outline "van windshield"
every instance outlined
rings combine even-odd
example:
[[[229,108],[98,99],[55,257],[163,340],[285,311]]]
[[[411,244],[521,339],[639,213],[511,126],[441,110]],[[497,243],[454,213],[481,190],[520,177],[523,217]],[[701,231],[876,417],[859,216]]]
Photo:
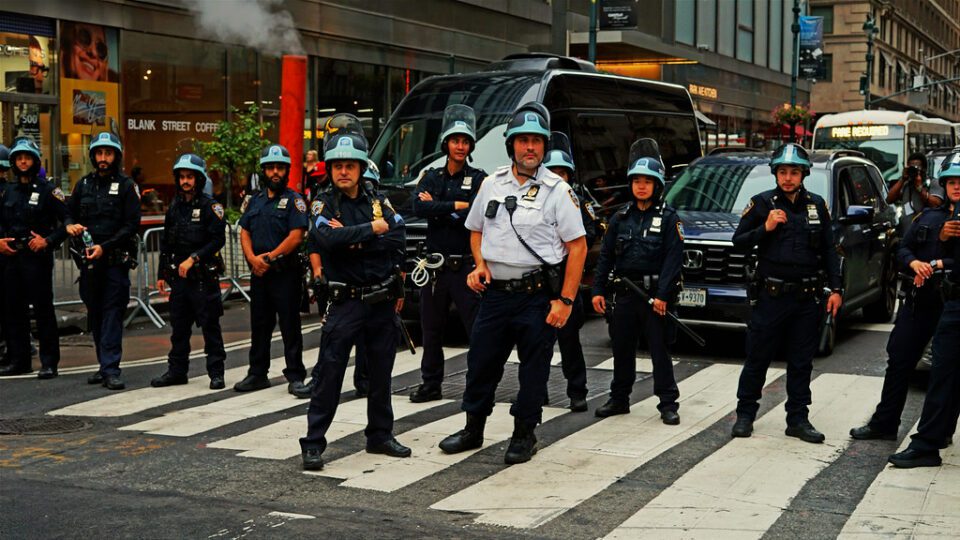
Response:
[[[514,110],[526,99],[536,99],[528,93],[542,79],[542,73],[485,73],[481,76],[427,79],[405,98],[384,128],[371,151],[371,157],[379,166],[382,184],[401,184],[416,178],[420,171],[442,156],[439,146],[439,137],[444,109],[449,105],[464,104],[476,110],[478,150],[488,145],[490,140],[497,142],[498,156],[504,161],[502,130],[490,131],[506,123]],[[491,171],[498,164],[471,164]],[[476,161],[480,152],[475,151],[473,156]]]

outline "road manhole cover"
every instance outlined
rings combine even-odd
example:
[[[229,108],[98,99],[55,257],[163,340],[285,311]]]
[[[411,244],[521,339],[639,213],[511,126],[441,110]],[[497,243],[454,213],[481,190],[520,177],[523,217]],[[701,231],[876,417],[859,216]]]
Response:
[[[84,430],[90,427],[90,423],[78,418],[60,417],[37,417],[33,418],[22,418],[8,419],[0,418],[0,435],[46,435],[66,433]]]

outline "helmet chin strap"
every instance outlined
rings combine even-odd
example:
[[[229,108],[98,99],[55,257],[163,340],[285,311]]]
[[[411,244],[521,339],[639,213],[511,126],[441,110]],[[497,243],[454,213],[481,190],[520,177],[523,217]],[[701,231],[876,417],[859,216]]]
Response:
[[[520,162],[514,157],[513,159],[514,167],[516,170],[516,175],[523,176],[531,180],[536,180],[536,174],[539,170],[539,169],[542,164],[542,160],[539,162],[534,170],[534,176],[521,171],[520,168]]]

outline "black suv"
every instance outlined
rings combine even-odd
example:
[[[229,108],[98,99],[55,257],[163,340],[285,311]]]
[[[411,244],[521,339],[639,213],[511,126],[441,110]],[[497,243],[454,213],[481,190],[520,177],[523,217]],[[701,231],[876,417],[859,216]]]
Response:
[[[666,202],[678,210],[685,229],[683,272],[684,285],[678,308],[680,317],[690,324],[742,328],[749,318],[750,306],[747,296],[747,284],[755,266],[755,255],[733,249],[732,239],[742,212],[753,195],[776,187],[769,166],[770,154],[757,152],[719,152],[694,161],[667,187]],[[845,294],[840,317],[862,308],[865,318],[874,322],[888,322],[893,315],[896,303],[896,271],[895,252],[899,240],[896,231],[897,213],[895,207],[885,202],[887,190],[878,168],[856,151],[813,151],[811,155],[812,169],[804,184],[807,190],[823,196],[831,213],[835,237],[840,246]],[[831,354],[834,345],[836,322],[829,326],[821,322],[820,355]]]

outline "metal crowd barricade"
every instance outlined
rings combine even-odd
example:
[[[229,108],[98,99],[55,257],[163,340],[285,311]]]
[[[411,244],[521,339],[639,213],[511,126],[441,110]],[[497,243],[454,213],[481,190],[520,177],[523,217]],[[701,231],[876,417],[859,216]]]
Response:
[[[251,299],[245,289],[241,284],[241,280],[248,282],[251,276],[240,243],[240,228],[238,224],[228,224],[226,226],[226,242],[221,254],[224,260],[225,268],[225,273],[220,282],[227,282],[228,286],[222,293],[222,299],[226,299],[232,292],[237,291],[248,303]]]
[[[157,328],[163,328],[166,324],[163,318],[152,306],[150,300],[152,296],[156,296],[159,292],[155,287],[159,268],[160,242],[162,237],[163,227],[154,227],[146,230],[142,236],[138,236],[138,258],[139,264],[137,269],[135,286],[136,296],[130,298],[138,304],[125,321],[125,325],[129,325],[135,316],[142,310]]]

